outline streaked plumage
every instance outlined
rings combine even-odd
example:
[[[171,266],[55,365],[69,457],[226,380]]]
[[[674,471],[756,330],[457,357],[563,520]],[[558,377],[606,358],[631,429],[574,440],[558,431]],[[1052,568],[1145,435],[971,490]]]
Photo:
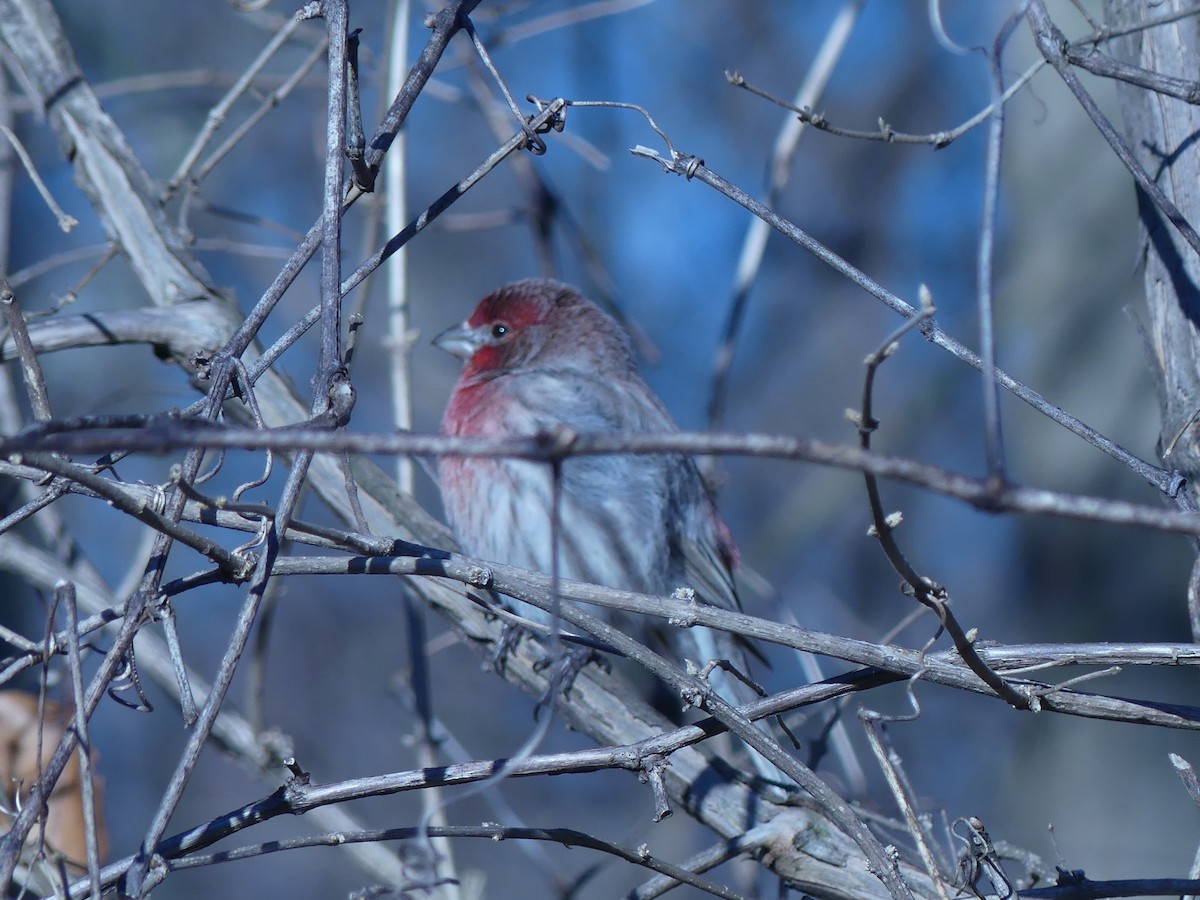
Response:
[[[578,432],[670,432],[678,429],[656,396],[637,373],[627,336],[616,321],[568,285],[533,278],[507,285],[485,298],[465,323],[442,334],[435,343],[467,360],[441,424],[448,435],[501,437],[528,436],[561,423]],[[716,512],[695,462],[686,456],[622,455],[571,458],[563,463],[559,571],[563,577],[620,589],[663,595],[685,584],[715,605],[738,607],[731,574],[737,551]],[[467,554],[548,573],[551,568],[549,517],[552,490],[548,465],[509,459],[442,457],[438,474],[447,515]]]
[[[533,435],[562,424],[579,433],[648,433],[677,431],[677,426],[636,370],[628,337],[619,324],[575,289],[555,281],[532,279],[505,285],[483,299],[466,322],[440,335],[434,343],[467,360],[443,417],[442,430],[448,435],[504,438]],[[602,455],[570,457],[562,462],[559,574],[564,578],[660,596],[686,586],[708,603],[732,609],[739,608],[732,575],[738,553],[693,459],[682,455]],[[439,479],[446,513],[465,553],[481,559],[549,573],[552,567],[550,518],[552,498],[551,472],[548,464],[512,459],[446,456],[439,460]],[[632,635],[646,641],[647,631],[666,632],[678,661],[686,657],[701,666],[720,657],[747,673],[745,649],[728,634],[702,627],[679,629],[624,617],[613,624],[638,629]],[[714,687],[729,703],[740,704],[757,698],[751,688],[719,669],[710,677]],[[779,778],[778,770],[752,752],[751,763],[767,778]],[[544,620],[541,611],[519,605],[521,613]]]

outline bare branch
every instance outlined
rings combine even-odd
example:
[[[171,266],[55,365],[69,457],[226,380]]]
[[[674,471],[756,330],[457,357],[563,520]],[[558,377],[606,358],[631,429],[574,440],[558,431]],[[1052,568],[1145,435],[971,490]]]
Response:
[[[703,182],[766,221],[772,226],[906,318],[917,315],[917,309],[889,291],[792,224],[705,166],[698,157],[677,156],[668,161],[649,148],[639,147],[632,151],[635,155],[654,160],[664,167],[665,171]],[[995,373],[999,384],[1051,419],[1121,462],[1170,497],[1176,497],[1181,486],[1178,475],[1145,462],[1047,400],[1035,391],[1017,381],[1000,369]],[[921,329],[927,340],[944,349],[973,368],[982,371],[983,363],[979,356],[945,333],[932,321]]]

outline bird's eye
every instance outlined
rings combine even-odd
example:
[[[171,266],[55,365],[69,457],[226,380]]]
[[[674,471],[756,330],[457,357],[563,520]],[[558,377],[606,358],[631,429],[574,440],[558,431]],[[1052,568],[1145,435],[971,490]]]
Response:
[[[509,327],[502,323],[495,323],[491,329],[491,335],[493,338],[498,340],[504,338],[509,332]]]

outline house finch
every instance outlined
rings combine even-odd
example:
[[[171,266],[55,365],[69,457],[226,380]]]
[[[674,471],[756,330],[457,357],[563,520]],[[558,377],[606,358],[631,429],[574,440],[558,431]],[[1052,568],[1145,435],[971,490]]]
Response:
[[[603,455],[568,458],[561,466],[559,547],[552,548],[550,524],[552,499],[551,466],[517,459],[443,456],[439,463],[439,479],[446,512],[466,554],[550,574],[555,548],[562,578],[660,596],[686,585],[705,601],[728,608],[738,608],[731,572],[737,561],[737,551],[692,458],[679,455]],[[619,324],[575,289],[551,280],[531,279],[505,285],[484,298],[464,323],[441,334],[433,343],[467,361],[445,411],[441,430],[448,435],[502,438],[531,435],[562,424],[580,433],[653,433],[679,430],[656,396],[636,371],[629,339]],[[728,658],[741,669],[744,659],[728,636],[701,627],[677,632],[676,650],[703,665],[715,657]]]

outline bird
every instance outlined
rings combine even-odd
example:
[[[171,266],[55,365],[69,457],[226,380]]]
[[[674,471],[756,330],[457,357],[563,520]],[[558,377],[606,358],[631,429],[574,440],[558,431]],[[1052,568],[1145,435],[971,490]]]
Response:
[[[660,400],[637,372],[629,337],[615,319],[573,287],[547,279],[529,279],[504,285],[483,298],[467,320],[435,337],[434,344],[466,361],[442,419],[442,433],[451,436],[510,438],[546,434],[564,426],[578,433],[671,433],[679,430]],[[732,572],[738,563],[738,551],[693,458],[677,454],[656,455],[603,455],[569,458],[562,467],[558,572],[562,577],[625,590],[662,595],[682,586],[692,587],[708,602],[731,609],[739,608]],[[478,557],[548,573],[552,570],[550,530],[551,483],[549,465],[536,461],[446,455],[438,461],[438,478],[447,516],[465,551]]]
[[[444,455],[438,462],[438,479],[448,520],[465,553],[483,559],[550,574],[556,551],[558,576],[617,589],[662,596],[682,587],[693,589],[700,600],[726,609],[740,610],[733,574],[739,560],[737,548],[694,459],[682,454],[638,455],[575,456],[562,461],[560,488],[560,523],[555,550],[551,538],[552,475],[548,464],[522,459]],[[661,401],[638,373],[629,336],[617,321],[574,287],[552,280],[536,278],[507,283],[484,297],[464,322],[441,333],[433,344],[465,361],[441,422],[443,435],[495,438],[527,437],[566,427],[578,433],[673,433],[679,429]],[[708,629],[676,630],[696,634],[683,644],[701,666],[709,662],[719,643]]]
[[[551,529],[554,494],[551,466],[545,462],[503,457],[444,455],[438,459],[437,475],[446,515],[464,553],[475,558],[616,589],[661,596],[689,587],[699,602],[741,611],[734,575],[740,558],[733,536],[718,512],[709,486],[691,455],[668,453],[569,456],[560,463],[558,496],[559,528]],[[442,332],[432,343],[465,361],[442,418],[441,432],[448,436],[504,439],[544,435],[565,428],[580,434],[674,433],[679,430],[663,403],[639,374],[626,329],[574,287],[554,280],[534,278],[507,283],[484,297],[465,321]],[[735,706],[757,699],[762,691],[749,680],[746,644],[723,631],[696,626],[669,629],[667,641],[679,661],[691,660],[700,671],[716,660],[725,661],[746,680],[716,668],[708,677],[716,693]],[[753,751],[750,760],[764,778],[776,782],[781,773]],[[544,624],[551,618],[540,609],[518,603],[518,611]],[[644,623],[638,639],[662,632]],[[613,624],[638,627],[632,619],[616,619]]]

